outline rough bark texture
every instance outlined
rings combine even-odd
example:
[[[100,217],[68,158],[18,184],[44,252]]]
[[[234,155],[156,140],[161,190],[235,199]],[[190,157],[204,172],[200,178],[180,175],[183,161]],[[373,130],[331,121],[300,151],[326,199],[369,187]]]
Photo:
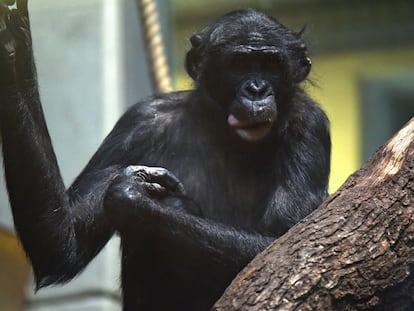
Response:
[[[377,310],[414,310],[414,133],[414,118],[385,145],[358,171],[351,176],[340,189],[327,200],[323,205],[271,245],[240,273],[212,310]]]

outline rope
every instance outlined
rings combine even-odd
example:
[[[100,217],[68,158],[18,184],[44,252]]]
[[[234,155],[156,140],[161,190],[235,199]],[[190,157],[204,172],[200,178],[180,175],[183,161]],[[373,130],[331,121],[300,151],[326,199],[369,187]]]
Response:
[[[171,92],[173,88],[171,82],[164,48],[157,9],[155,0],[138,0],[140,16],[141,16],[141,21],[144,32],[147,57],[150,68],[151,81],[153,89],[156,94]]]

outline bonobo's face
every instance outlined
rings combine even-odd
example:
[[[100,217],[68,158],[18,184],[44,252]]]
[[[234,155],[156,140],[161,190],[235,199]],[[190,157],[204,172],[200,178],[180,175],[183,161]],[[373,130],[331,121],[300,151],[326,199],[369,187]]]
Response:
[[[306,47],[302,41],[300,35],[288,29],[264,14],[251,10],[243,10],[226,15],[198,34],[194,35],[191,40],[193,46],[187,55],[186,63],[188,72],[198,84],[198,88],[204,89],[209,96],[221,105],[226,113],[228,127],[237,134],[240,139],[252,143],[261,141],[268,136],[286,110],[297,84],[304,80],[310,71],[310,61],[306,53]]]
[[[270,47],[263,48],[252,44],[246,44],[233,47],[233,51],[227,55],[226,59],[222,66],[223,70],[223,76],[222,85],[227,88],[216,93],[218,101],[225,100],[221,103],[225,106],[227,113],[227,122],[229,127],[234,130],[237,135],[245,141],[254,142],[260,141],[267,136],[273,127],[278,115],[278,109],[276,99],[276,94],[281,79],[282,69],[280,65],[279,55],[277,51]]]

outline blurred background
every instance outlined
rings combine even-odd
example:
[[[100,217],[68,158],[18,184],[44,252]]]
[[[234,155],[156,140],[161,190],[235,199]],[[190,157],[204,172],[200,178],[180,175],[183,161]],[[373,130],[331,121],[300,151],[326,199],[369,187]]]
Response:
[[[268,13],[290,28],[299,30],[306,24],[305,38],[310,49],[313,66],[310,79],[304,86],[308,93],[323,106],[330,119],[333,145],[330,191],[334,192],[368,157],[414,115],[414,0],[219,0],[171,0],[157,1],[171,74],[176,89],[187,89],[193,86],[183,70],[184,55],[189,46],[189,36],[207,25],[214,19],[232,10],[251,7]],[[65,181],[68,185],[80,171],[125,109],[142,98],[151,95],[151,91],[139,17],[135,0],[76,0],[66,1],[38,0],[28,3],[31,15],[35,56],[37,61],[42,100],[52,138]],[[81,276],[67,285],[61,287],[42,289],[34,296],[30,268],[15,236],[5,190],[4,181],[0,179],[0,310],[120,310],[119,279],[119,241],[114,238]]]

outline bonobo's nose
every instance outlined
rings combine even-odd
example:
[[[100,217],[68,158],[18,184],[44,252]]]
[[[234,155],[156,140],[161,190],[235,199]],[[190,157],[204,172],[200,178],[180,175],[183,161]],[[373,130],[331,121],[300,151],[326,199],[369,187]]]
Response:
[[[243,96],[251,100],[258,100],[263,99],[272,94],[272,89],[269,82],[265,80],[259,79],[253,79],[247,81],[243,83],[241,91]]]

